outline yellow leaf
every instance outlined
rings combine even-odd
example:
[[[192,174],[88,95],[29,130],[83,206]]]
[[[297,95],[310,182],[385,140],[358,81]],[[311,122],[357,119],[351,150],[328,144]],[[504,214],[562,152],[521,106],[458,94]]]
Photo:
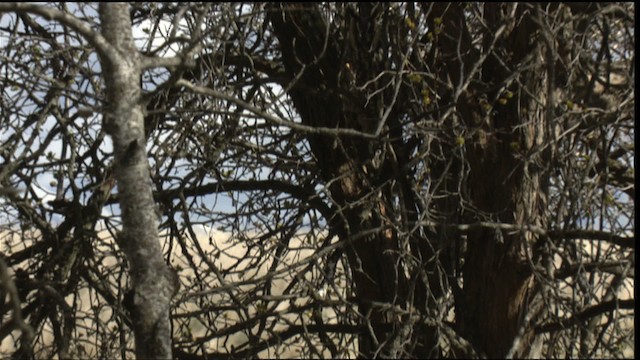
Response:
[[[608,193],[606,193],[604,199],[605,205],[612,205],[614,202],[614,198]]]
[[[408,27],[413,30],[414,28],[415,30],[416,24],[409,18],[407,18],[406,17],[405,22],[407,26]]]
[[[421,75],[414,73],[413,73],[409,75],[409,78],[410,82],[414,83],[418,83],[421,82],[422,78]]]

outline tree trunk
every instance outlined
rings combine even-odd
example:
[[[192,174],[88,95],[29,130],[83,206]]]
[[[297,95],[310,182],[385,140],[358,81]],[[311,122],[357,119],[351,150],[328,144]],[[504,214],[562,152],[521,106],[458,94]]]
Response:
[[[366,329],[359,338],[359,354],[366,358],[378,357],[437,356],[435,330],[428,327],[421,327],[419,331],[414,330],[414,321],[433,304],[434,294],[439,294],[441,287],[437,270],[429,273],[431,285],[425,284],[417,273],[423,273],[426,262],[434,262],[435,248],[425,239],[410,238],[413,255],[407,257],[405,239],[399,239],[393,224],[392,205],[397,197],[398,187],[392,187],[390,179],[395,176],[402,185],[401,169],[404,157],[402,137],[397,134],[395,141],[384,138],[380,142],[354,137],[308,135],[311,149],[317,160],[323,181],[327,184],[337,214],[331,221],[331,225],[347,245],[345,250],[354,280],[358,307]],[[378,73],[363,50],[353,48],[348,51],[337,49],[335,38],[325,39],[326,26],[316,5],[288,4],[272,6],[271,22],[280,43],[285,69],[292,80],[302,73],[289,92],[304,125],[333,128],[348,128],[370,133],[374,131],[380,118],[371,108],[365,108],[364,102],[350,86],[351,79],[348,71],[360,72],[372,78]],[[360,4],[361,26],[372,31],[377,24],[376,11],[371,4]],[[403,206],[408,213],[417,214],[413,194],[400,184],[405,199]],[[407,258],[418,258],[424,263],[407,265],[411,273],[408,277],[402,267]],[[365,49],[372,34],[363,29],[355,42],[362,42]],[[377,163],[372,160],[377,152],[388,154]],[[389,117],[390,124],[397,120],[393,110]],[[348,60],[349,55],[354,65],[359,70],[352,70]]]
[[[539,59],[544,58],[544,48],[536,37],[538,28],[532,19],[531,11],[518,7],[513,28],[508,28],[502,4],[486,4],[485,9],[486,22],[494,28],[487,32],[484,44],[486,52],[494,40],[497,48],[506,49],[510,57],[488,56],[482,64],[481,78],[483,87],[493,89],[487,94],[489,99],[499,99],[488,109],[475,94],[483,91],[472,84],[461,95],[457,103],[461,119],[474,138],[464,144],[469,166],[468,188],[470,204],[474,207],[473,212],[467,212],[468,221],[483,221],[521,225],[544,225],[543,213],[546,205],[545,162],[550,160],[550,147],[543,148],[548,135],[545,110],[550,100],[547,82],[552,80]],[[473,344],[476,349],[490,357],[505,357],[510,351],[517,336],[527,309],[528,292],[534,283],[527,258],[534,240],[529,233],[506,234],[497,229],[479,228],[468,233],[463,278],[462,295],[456,306],[456,321],[459,332]],[[459,19],[464,16],[462,6],[440,4],[434,7],[433,16],[442,16],[446,37],[462,41],[442,41],[440,44],[448,75],[454,84],[460,83],[460,76],[475,76],[468,73],[480,56],[471,50],[467,30]],[[527,331],[521,338],[518,349],[513,355],[517,357],[529,356],[534,335]],[[520,83],[508,81],[514,70],[526,67],[531,67],[520,75]],[[498,28],[505,25],[503,34],[499,34]],[[520,88],[517,84],[527,84],[527,89]],[[528,57],[532,52],[538,56]],[[461,68],[467,73],[462,75]]]
[[[539,28],[533,19],[535,12],[523,6],[516,9],[514,21],[501,5],[486,4],[485,12],[489,27],[482,47],[491,54],[485,58],[471,43],[472,39],[464,20],[464,5],[439,3],[423,7],[429,23],[441,22],[443,31],[437,41],[437,58],[432,59],[437,78],[454,86],[438,93],[444,103],[455,103],[456,113],[446,119],[474,134],[473,141],[455,145],[444,131],[433,140],[442,153],[432,163],[432,180],[441,179],[438,199],[431,203],[441,224],[456,224],[465,216],[467,220],[542,226],[546,198],[545,163],[551,158],[550,147],[543,147],[549,131],[546,121],[551,103],[549,81],[553,85],[552,75],[544,65],[545,47],[538,37]],[[443,228],[434,233],[426,230],[424,237],[409,240],[411,257],[418,260],[428,279],[416,281],[403,254],[407,248],[398,234],[384,226],[390,223],[397,227],[398,216],[390,216],[398,189],[384,183],[391,178],[402,184],[403,152],[408,153],[401,141],[392,141],[404,136],[389,130],[391,137],[378,139],[392,148],[378,167],[371,160],[382,148],[372,141],[357,138],[309,136],[311,147],[341,218],[333,220],[343,238],[351,240],[346,250],[353,276],[361,314],[370,322],[371,333],[359,337],[362,356],[409,356],[434,357],[437,343],[429,328],[418,330],[411,320],[398,314],[414,309],[422,315],[434,316],[438,299],[446,291],[439,270],[451,271],[452,265],[442,262],[456,234]],[[353,45],[338,45],[334,38],[325,39],[326,26],[315,5],[286,4],[286,11],[274,5],[271,20],[282,50],[284,66],[290,78],[298,78],[289,93],[305,125],[335,128],[351,128],[370,133],[377,129],[378,113],[369,109],[351,84],[357,79],[373,79],[387,68],[366,57],[370,34],[380,30],[381,18],[376,18],[377,7],[361,4],[345,39],[353,36]],[[462,291],[456,291],[456,322],[460,333],[482,353],[495,357],[507,356],[519,332],[526,309],[528,291],[534,283],[526,256],[534,239],[528,234],[505,234],[484,228],[469,232]],[[410,192],[400,186],[405,215],[417,209]],[[528,354],[533,337],[529,332],[520,338],[517,356]],[[390,109],[387,129],[393,129],[397,105],[385,103],[379,108]],[[510,80],[513,70],[529,66],[519,77],[527,89],[518,88],[518,83]],[[489,99],[500,98],[489,111],[475,93],[487,93]],[[459,197],[462,191],[475,210],[461,213]],[[397,346],[396,341],[410,332],[412,346]],[[510,58],[492,53],[492,46],[509,51]],[[464,162],[455,154],[463,148],[468,162]],[[384,310],[375,303],[383,303],[399,311]],[[468,165],[468,179],[460,179],[464,167]],[[481,80],[467,83],[464,88],[458,88],[470,78]],[[467,191],[459,187],[461,183],[467,184]],[[359,236],[372,229],[378,230]]]
[[[143,105],[141,99],[140,77],[141,73],[140,56],[133,42],[128,3],[101,3],[99,8],[102,34],[117,52],[100,58],[106,85],[107,100],[103,119],[105,128],[113,140],[115,169],[123,226],[117,240],[127,257],[132,288],[129,307],[134,327],[137,358],[170,359],[172,346],[169,313],[170,301],[176,287],[170,271],[164,261],[158,237],[157,222],[145,146]]]

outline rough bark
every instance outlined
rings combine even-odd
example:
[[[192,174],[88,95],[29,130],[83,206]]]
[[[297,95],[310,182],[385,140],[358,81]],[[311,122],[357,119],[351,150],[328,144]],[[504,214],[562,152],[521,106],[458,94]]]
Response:
[[[490,221],[519,224],[540,224],[545,198],[544,171],[540,164],[551,155],[537,150],[546,139],[545,114],[536,101],[546,102],[544,66],[538,63],[521,76],[532,85],[527,90],[539,95],[537,99],[510,84],[506,79],[522,64],[530,65],[532,51],[544,52],[535,37],[537,29],[530,12],[521,7],[515,17],[522,19],[515,25],[505,24],[500,6],[486,5],[487,17],[495,27],[486,32],[485,47],[498,46],[514,54],[505,67],[501,59],[491,56],[483,58],[471,45],[471,37],[464,21],[464,5],[442,3],[424,7],[430,22],[442,21],[444,33],[437,45],[441,52],[436,67],[439,79],[448,79],[455,88],[438,94],[457,104],[456,120],[477,132],[477,141],[466,144],[469,172],[469,199],[478,211],[466,215],[470,221],[489,220],[478,215],[488,216]],[[432,350],[435,345],[430,329],[414,330],[416,347],[403,349],[395,344],[406,326],[413,327],[409,318],[399,321],[371,304],[378,303],[392,304],[406,310],[412,307],[424,315],[434,313],[437,298],[443,293],[437,263],[435,254],[446,254],[447,249],[435,244],[452,243],[453,232],[428,233],[426,238],[410,240],[412,256],[422,260],[429,277],[427,281],[412,282],[400,270],[402,243],[395,232],[383,230],[350,243],[346,251],[353,274],[360,313],[370,322],[373,333],[360,336],[360,353],[367,357],[386,355],[438,356]],[[289,92],[304,124],[312,126],[349,127],[368,132],[376,130],[379,118],[358,101],[358,95],[340,75],[345,72],[343,66],[349,65],[352,78],[371,78],[380,71],[358,46],[340,48],[334,38],[325,39],[326,25],[314,6],[286,4],[287,12],[276,6],[271,20],[282,49],[284,66],[290,77],[299,79]],[[532,279],[523,249],[533,240],[521,234],[496,234],[494,230],[480,229],[468,234],[468,247],[464,271],[464,289],[456,294],[459,331],[483,354],[502,357],[508,353],[519,331]],[[370,229],[380,228],[391,203],[380,180],[370,162],[375,152],[375,144],[352,138],[310,136],[309,140],[333,199],[343,217],[334,221],[346,240]],[[457,151],[443,138],[435,140],[444,151],[442,163],[433,163],[434,178],[443,179],[443,194],[456,194],[462,162],[449,158]],[[375,7],[363,5],[351,30],[356,43],[368,44],[368,35],[373,32],[367,21],[377,25]],[[461,221],[456,195],[442,197],[434,202],[443,223],[456,223]],[[489,92],[489,98],[507,90],[517,94],[509,103],[498,105],[488,117],[474,92],[485,92],[487,87],[495,89]],[[391,142],[396,158],[385,158],[383,164],[402,163],[402,145]],[[528,353],[532,337],[521,338],[517,357]],[[409,213],[415,208],[409,191],[403,193],[405,212]],[[516,149],[536,154],[523,164]],[[480,73],[483,88],[470,83],[460,88],[469,78],[477,78]],[[387,121],[393,124],[393,110]]]
[[[482,85],[494,90],[488,93],[489,98],[502,97],[505,101],[495,104],[491,113],[487,115],[475,94],[479,90],[472,85],[458,98],[458,108],[464,124],[476,133],[474,140],[465,144],[469,169],[469,196],[474,208],[470,221],[492,221],[525,225],[541,225],[546,196],[544,161],[549,161],[550,153],[540,150],[548,138],[543,104],[549,101],[545,85],[549,75],[537,59],[545,55],[536,36],[537,27],[528,8],[519,7],[515,14],[518,23],[508,24],[503,16],[504,6],[496,4],[486,4],[485,16],[493,28],[485,36],[485,52],[492,42],[514,55],[509,59],[500,59],[494,55],[488,56],[481,65]],[[463,336],[472,342],[477,350],[490,357],[503,357],[508,354],[522,324],[522,320],[527,308],[528,292],[534,283],[526,253],[534,240],[527,233],[503,234],[498,230],[482,228],[468,233],[463,279],[464,287],[456,308],[458,329]],[[478,56],[470,51],[468,31],[459,20],[462,16],[462,6],[442,4],[434,8],[434,16],[442,16],[445,30],[451,39],[460,39],[460,43],[444,40],[440,45],[447,65],[447,72],[453,83],[460,83],[461,68],[468,72],[478,60]],[[517,357],[529,356],[533,340],[532,334],[528,333],[520,339],[519,351],[511,354]],[[508,80],[515,69],[531,66],[531,70],[520,75],[523,83],[529,85],[526,91]],[[532,58],[527,55],[541,51],[541,56]],[[527,161],[522,161],[522,153],[529,153]],[[511,94],[507,100],[503,95],[508,90]]]
[[[413,326],[419,314],[426,314],[440,290],[439,275],[432,265],[428,286],[417,274],[428,261],[434,262],[435,249],[428,239],[411,237],[412,257],[424,262],[409,277],[402,271],[403,253],[406,239],[400,239],[392,224],[392,204],[399,190],[404,194],[404,211],[415,215],[416,211],[413,195],[403,182],[405,174],[400,172],[406,152],[397,127],[379,142],[353,137],[309,135],[308,139],[313,153],[317,160],[323,181],[327,184],[338,215],[331,220],[332,226],[346,244],[345,252],[353,272],[358,308],[368,329],[359,338],[359,352],[364,358],[413,356],[420,357],[433,357],[437,342],[433,328],[422,326],[417,330]],[[349,128],[372,134],[379,128],[381,119],[374,106],[365,106],[364,95],[353,89],[353,77],[372,78],[382,70],[382,65],[378,70],[368,50],[380,18],[375,4],[359,4],[358,32],[353,35],[353,45],[347,49],[340,49],[336,38],[325,38],[327,27],[315,4],[272,5],[271,21],[280,43],[284,66],[289,78],[297,80],[289,92],[304,125],[333,128]],[[390,111],[387,130],[397,124],[398,116],[395,111]],[[389,154],[377,163],[373,159],[377,151]],[[392,187],[390,178],[397,178],[400,189]],[[384,109],[386,104],[377,104]]]
[[[123,226],[122,231],[117,240],[128,260],[132,288],[130,295],[130,311],[134,327],[137,358],[171,359],[171,338],[169,312],[170,301],[176,285],[164,260],[158,238],[157,220],[145,147],[143,104],[141,98],[140,78],[141,74],[140,56],[133,42],[128,5],[124,3],[100,3],[101,32],[117,53],[101,57],[101,63],[106,84],[106,104],[103,116],[104,126],[113,140],[115,169]]]

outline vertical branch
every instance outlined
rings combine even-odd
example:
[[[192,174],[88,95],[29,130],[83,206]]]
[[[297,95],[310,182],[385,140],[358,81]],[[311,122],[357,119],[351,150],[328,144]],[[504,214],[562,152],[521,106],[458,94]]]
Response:
[[[140,55],[135,47],[131,30],[131,22],[127,3],[102,3],[99,8],[103,35],[116,50],[115,61],[102,57],[102,65],[106,83],[107,103],[103,124],[113,140],[115,156],[115,174],[118,185],[123,224],[122,232],[117,240],[127,257],[130,268],[130,277],[133,288],[130,293],[128,306],[134,326],[137,358],[171,358],[171,337],[169,315],[169,303],[176,287],[164,262],[158,238],[157,221],[145,148],[144,119],[140,85],[141,65]]]
[[[22,332],[21,343],[21,348],[25,350],[26,353],[30,353],[33,340],[35,336],[34,330],[29,324],[24,321],[20,304],[20,298],[15,283],[9,274],[9,269],[3,257],[0,257],[0,294],[2,294],[2,300],[0,306],[4,305],[5,298],[8,294],[11,309],[13,313],[11,322],[13,327],[18,329]]]

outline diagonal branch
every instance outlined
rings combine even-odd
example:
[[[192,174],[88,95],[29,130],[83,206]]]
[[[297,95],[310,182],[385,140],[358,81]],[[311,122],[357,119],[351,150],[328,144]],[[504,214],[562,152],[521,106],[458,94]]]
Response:
[[[48,20],[54,20],[76,31],[86,39],[96,50],[100,56],[107,58],[112,62],[116,62],[119,54],[115,50],[100,33],[93,30],[89,24],[72,15],[53,8],[44,6],[34,3],[12,2],[0,3],[0,13],[8,12],[25,13],[33,14],[41,16]]]
[[[607,312],[624,309],[629,309],[630,310],[635,309],[635,299],[623,300],[614,299],[610,301],[604,302],[587,308],[581,312],[569,318],[558,321],[537,326],[535,329],[536,334],[562,330],[580,323],[589,319]]]
[[[338,128],[316,127],[304,125],[272,115],[262,110],[233,96],[205,87],[196,85],[186,80],[182,79],[176,82],[176,86],[182,86],[194,93],[212,97],[218,99],[227,101],[243,108],[273,124],[287,127],[305,133],[331,136],[336,137],[342,135],[358,137],[369,139],[377,139],[375,135],[368,133],[346,128]]]

